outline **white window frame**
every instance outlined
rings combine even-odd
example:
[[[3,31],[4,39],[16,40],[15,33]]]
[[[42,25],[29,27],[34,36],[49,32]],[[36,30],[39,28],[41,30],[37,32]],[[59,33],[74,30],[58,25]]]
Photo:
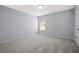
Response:
[[[40,20],[39,25],[39,30],[44,31],[46,30],[46,20]]]

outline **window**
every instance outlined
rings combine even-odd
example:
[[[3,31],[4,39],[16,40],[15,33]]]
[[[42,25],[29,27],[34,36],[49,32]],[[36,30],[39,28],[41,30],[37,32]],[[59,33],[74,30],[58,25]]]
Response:
[[[46,20],[40,20],[40,30],[46,30]]]

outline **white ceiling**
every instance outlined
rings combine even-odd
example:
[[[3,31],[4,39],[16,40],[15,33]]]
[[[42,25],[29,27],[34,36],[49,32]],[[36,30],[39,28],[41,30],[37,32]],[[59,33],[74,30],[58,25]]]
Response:
[[[73,9],[75,7],[72,5],[45,5],[44,4],[43,9],[39,9],[35,6],[37,5],[4,5],[10,8],[16,9],[16,10],[24,12],[35,16],[41,16],[53,13],[58,12],[65,11],[66,10]]]

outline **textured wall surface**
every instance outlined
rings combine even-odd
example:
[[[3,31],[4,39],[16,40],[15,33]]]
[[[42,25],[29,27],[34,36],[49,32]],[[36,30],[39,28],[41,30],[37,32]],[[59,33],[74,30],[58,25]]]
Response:
[[[37,17],[24,13],[11,9],[3,6],[0,6],[0,41],[12,39],[17,37],[26,35],[26,36],[37,32],[37,26],[36,28],[37,22]]]
[[[51,14],[44,16],[39,17],[39,20],[46,20],[47,21],[46,30],[47,31],[39,31],[39,33],[49,36],[54,37],[68,38],[73,39],[74,37],[74,10],[67,10],[69,11],[65,11],[57,13]]]

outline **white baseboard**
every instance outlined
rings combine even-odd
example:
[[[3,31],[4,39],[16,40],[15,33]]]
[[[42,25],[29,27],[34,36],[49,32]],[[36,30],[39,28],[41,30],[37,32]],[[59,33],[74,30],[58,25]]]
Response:
[[[29,37],[33,35],[36,35],[36,33],[34,34],[24,35],[20,36],[10,39],[0,41],[0,43],[3,43],[15,40],[20,39],[25,37]],[[57,38],[67,39],[71,39],[73,38],[63,37],[58,36],[60,37],[54,36],[49,36],[47,37],[51,37],[54,38],[52,37]],[[38,34],[37,33],[37,35],[38,35]],[[42,35],[43,35],[43,34],[42,33]],[[46,34],[46,36],[47,36],[47,35]]]
[[[69,39],[73,40],[75,38],[66,34],[62,34],[58,33],[53,34],[43,33],[38,33],[44,35],[51,37],[56,37],[60,38]]]
[[[30,34],[28,35],[24,35],[12,38],[13,39],[1,40],[0,43],[4,43],[15,40],[20,39],[25,37],[29,37],[33,35],[36,35],[34,34]]]
[[[4,43],[15,40],[25,37],[23,36],[18,36],[20,37],[16,37],[11,39],[3,40],[1,40],[0,43]]]
[[[46,35],[46,36],[50,37],[54,38],[53,37],[57,38],[68,39],[73,40],[75,38],[71,38],[66,36],[54,36]],[[43,33],[42,35],[44,35]]]

